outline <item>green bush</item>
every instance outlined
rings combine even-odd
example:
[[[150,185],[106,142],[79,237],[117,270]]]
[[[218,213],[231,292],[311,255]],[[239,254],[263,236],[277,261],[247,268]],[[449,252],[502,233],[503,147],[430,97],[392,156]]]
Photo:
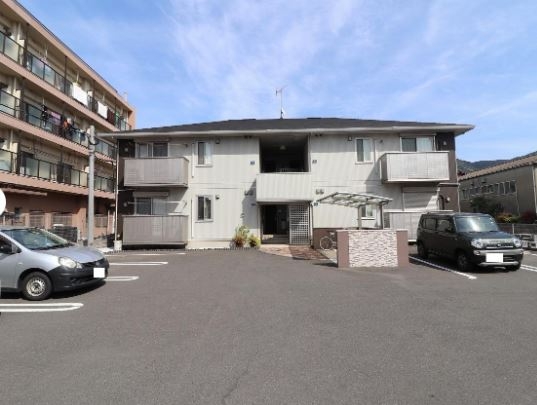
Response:
[[[517,223],[519,219],[519,217],[518,216],[511,214],[513,213],[502,212],[497,215],[495,219],[499,223]]]
[[[236,227],[235,232],[232,241],[236,247],[242,247],[247,243],[248,239],[249,232],[249,228],[244,225],[243,225]]]
[[[251,235],[248,238],[248,243],[250,247],[259,247],[261,243],[261,241],[259,237],[253,234],[249,234]]]

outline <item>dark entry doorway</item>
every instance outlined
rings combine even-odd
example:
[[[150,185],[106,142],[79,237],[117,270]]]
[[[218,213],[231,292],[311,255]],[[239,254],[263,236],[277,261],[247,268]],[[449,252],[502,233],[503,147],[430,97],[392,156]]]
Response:
[[[262,229],[262,243],[289,243],[289,214],[287,205],[261,205]]]

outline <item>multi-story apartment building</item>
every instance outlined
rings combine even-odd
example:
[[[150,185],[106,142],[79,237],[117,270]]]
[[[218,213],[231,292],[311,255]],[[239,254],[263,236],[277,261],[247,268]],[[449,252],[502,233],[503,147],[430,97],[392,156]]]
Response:
[[[526,212],[536,213],[537,209],[537,156],[529,156],[510,161],[480,170],[473,171],[459,177],[460,185],[460,199],[461,211],[473,212],[472,203],[473,198],[480,196],[486,197],[491,203],[495,204],[505,212],[518,216]]]
[[[321,234],[329,229],[358,226],[406,228],[413,238],[419,216],[423,211],[437,209],[459,210],[455,152],[455,137],[473,129],[471,125],[322,118],[301,119],[237,120],[125,131],[104,135],[118,145],[118,234],[124,245],[147,244],[185,244],[190,247],[228,246],[237,226],[246,225],[265,242],[270,240],[295,244],[315,244]],[[370,196],[385,197],[390,202],[379,211],[374,204],[356,208],[318,203],[320,199],[336,192],[356,193],[365,204]]]
[[[85,233],[88,195],[88,131],[92,125],[98,133],[133,129],[135,116],[133,108],[115,89],[15,0],[0,0],[0,187],[6,195],[7,207],[2,221],[48,228],[56,224],[72,225]],[[113,231],[110,215],[114,213],[116,147],[100,139],[96,146],[95,173],[95,236]]]

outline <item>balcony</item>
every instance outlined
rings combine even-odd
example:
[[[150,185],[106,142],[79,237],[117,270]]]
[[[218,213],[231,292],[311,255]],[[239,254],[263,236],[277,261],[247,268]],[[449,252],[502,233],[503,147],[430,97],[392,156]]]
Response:
[[[396,152],[394,153],[386,153],[380,157],[381,167],[381,175],[383,183],[405,183],[436,182],[447,181],[450,179],[449,168],[449,152]]]
[[[123,217],[123,245],[185,245],[188,241],[188,231],[189,215],[129,215]]]
[[[50,109],[45,110],[30,103],[24,101],[10,94],[3,90],[0,90],[0,112],[11,116],[52,134],[69,140],[84,147],[88,148],[88,139],[85,132],[80,130],[74,123],[68,123],[62,115]],[[96,152],[100,153],[113,159],[116,157],[116,148],[108,143],[99,140],[95,148]]]
[[[18,156],[14,153],[6,150],[0,150],[0,173],[7,172],[29,177],[33,177],[42,180],[46,180],[57,183],[84,187],[88,187],[88,173],[74,169],[66,165],[52,163],[26,156]],[[115,184],[114,179],[98,176],[94,176],[94,190],[110,193],[114,192],[114,188]]]
[[[305,172],[278,172],[276,173],[261,173],[257,175],[256,182],[256,198],[257,202],[284,202],[313,201],[312,178],[311,173]]]
[[[124,185],[130,187],[146,187],[165,186],[188,187],[188,160],[183,157],[173,157],[169,158],[126,158],[124,162]]]
[[[77,93],[73,91],[73,83],[52,67],[43,61],[37,56],[26,50],[26,58],[24,48],[11,38],[0,32],[0,53],[22,66],[45,82],[49,84],[58,90],[84,105],[87,108],[100,116],[119,130],[130,130],[131,128],[124,117],[107,107],[107,111],[104,115],[99,108],[99,103],[87,93]],[[83,96],[82,100],[78,95]],[[23,63],[26,59],[26,64]]]

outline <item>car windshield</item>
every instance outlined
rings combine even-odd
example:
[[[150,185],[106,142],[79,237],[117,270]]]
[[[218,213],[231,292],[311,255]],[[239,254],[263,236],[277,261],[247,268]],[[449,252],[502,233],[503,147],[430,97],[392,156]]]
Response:
[[[23,228],[21,229],[14,229],[4,230],[3,233],[10,237],[29,249],[36,250],[43,250],[71,246],[70,242],[56,235],[44,230],[36,228]]]
[[[499,231],[498,227],[496,223],[492,217],[484,216],[469,216],[463,217],[455,218],[456,227],[459,232],[490,232]]]

